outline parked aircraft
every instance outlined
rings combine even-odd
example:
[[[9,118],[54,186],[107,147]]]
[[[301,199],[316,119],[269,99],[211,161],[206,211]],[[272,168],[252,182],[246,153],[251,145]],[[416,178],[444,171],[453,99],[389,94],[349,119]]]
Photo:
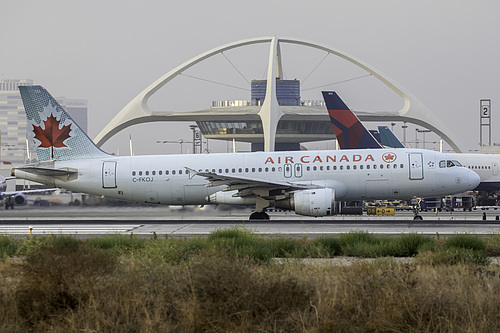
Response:
[[[480,184],[473,190],[480,191],[496,191],[500,190],[500,176],[499,172],[500,154],[476,154],[454,153],[448,153],[454,163],[458,163],[476,172],[480,178]],[[327,104],[331,117],[333,113],[329,108],[336,108],[341,102],[344,106],[343,119],[356,119],[352,122],[351,127],[355,127],[357,131],[349,132],[351,142],[357,142],[356,148],[363,149],[374,148],[379,142],[372,136],[367,136],[365,132],[369,132],[349,108],[345,105],[337,94],[333,92],[333,97],[328,97],[333,101]],[[375,148],[404,148],[403,144],[387,126],[378,126],[378,130],[380,137],[382,146]],[[341,149],[350,149],[353,147],[348,145],[343,141],[339,139],[339,145]],[[338,119],[335,123],[331,121],[335,131],[338,126]],[[345,133],[339,133],[345,136]]]
[[[39,193],[56,190],[57,189],[39,189],[31,190],[13,191],[9,191],[11,192],[6,191],[7,187],[7,180],[14,179],[15,177],[7,177],[0,176],[0,200],[2,200],[5,206],[5,210],[9,208],[14,209],[14,206],[21,206],[26,205],[27,201],[26,194],[35,193]]]
[[[459,166],[448,167],[450,158],[444,154],[420,149],[327,151],[259,152],[249,153],[136,156],[115,156],[105,153],[96,146],[49,93],[42,86],[21,86],[20,90],[39,161],[38,163],[13,168],[12,176],[74,191],[139,202],[175,205],[231,204],[240,205],[256,205],[256,210],[249,219],[267,219],[266,208],[271,207],[295,210],[297,214],[309,216],[324,216],[333,214],[335,200],[360,200],[374,198],[408,199],[417,196],[436,196],[466,191],[478,185],[479,178],[475,172]]]

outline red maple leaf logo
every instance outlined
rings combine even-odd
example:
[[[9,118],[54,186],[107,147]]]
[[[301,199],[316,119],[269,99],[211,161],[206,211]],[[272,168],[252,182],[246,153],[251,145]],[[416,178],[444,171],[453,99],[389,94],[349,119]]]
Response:
[[[53,147],[58,148],[67,147],[63,142],[70,137],[69,133],[71,132],[71,124],[64,126],[60,129],[59,128],[60,122],[51,114],[44,123],[46,129],[42,129],[42,127],[33,125],[34,138],[41,142],[38,147],[44,148],[48,148]],[[52,152],[52,159],[53,157],[53,150]]]
[[[385,162],[390,163],[395,161],[397,157],[396,156],[395,154],[390,153],[387,153],[383,154],[382,158]]]

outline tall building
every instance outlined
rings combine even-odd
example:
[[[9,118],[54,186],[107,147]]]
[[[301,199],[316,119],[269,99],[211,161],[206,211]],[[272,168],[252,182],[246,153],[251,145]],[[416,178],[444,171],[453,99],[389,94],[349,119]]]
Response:
[[[24,164],[27,160],[26,148],[27,144],[27,123],[24,108],[19,91],[18,86],[33,85],[33,80],[29,79],[11,79],[7,80],[0,80],[0,161],[8,161],[14,164]],[[63,97],[55,98],[68,112],[73,119],[80,125],[83,130],[87,132],[87,100],[81,99],[68,99]],[[33,143],[29,139],[28,142],[31,151]],[[30,154],[31,159],[37,158],[32,154]]]

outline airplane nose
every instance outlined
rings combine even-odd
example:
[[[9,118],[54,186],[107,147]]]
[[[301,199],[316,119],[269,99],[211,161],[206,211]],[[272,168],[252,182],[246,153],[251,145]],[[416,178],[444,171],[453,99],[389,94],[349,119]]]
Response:
[[[469,169],[467,177],[469,186],[471,190],[475,188],[479,185],[480,181],[480,176],[475,172]]]

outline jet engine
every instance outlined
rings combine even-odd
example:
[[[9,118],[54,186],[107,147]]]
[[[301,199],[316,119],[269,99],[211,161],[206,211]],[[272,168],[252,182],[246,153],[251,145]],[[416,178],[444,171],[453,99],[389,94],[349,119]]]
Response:
[[[321,189],[303,190],[292,193],[291,197],[285,200],[275,201],[275,207],[277,208],[293,210],[298,214],[308,216],[323,216],[332,215],[334,212],[335,194],[335,190],[331,188],[323,188]]]
[[[15,205],[20,206],[26,205],[27,201],[27,198],[25,194],[20,193],[13,196],[13,201]]]

